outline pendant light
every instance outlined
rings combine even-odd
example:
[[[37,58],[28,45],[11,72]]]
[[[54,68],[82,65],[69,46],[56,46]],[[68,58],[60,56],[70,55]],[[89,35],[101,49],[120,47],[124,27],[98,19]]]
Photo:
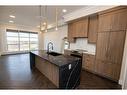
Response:
[[[40,34],[42,31],[42,9],[41,4],[39,8],[40,10],[40,14],[39,12],[40,18]]]
[[[56,12],[55,17],[56,23],[55,21],[56,24],[55,29],[57,32],[58,28],[58,11],[57,6],[55,12],[56,10],[55,14]]]
[[[48,27],[47,18],[47,6],[45,6],[44,11],[45,12],[44,15],[44,23],[43,24],[45,28],[45,32],[47,32],[47,25]]]
[[[44,32],[43,31],[47,32],[47,6],[44,7],[44,18],[42,15],[42,6],[40,6],[40,32]],[[42,16],[44,19],[45,20],[42,20]],[[43,21],[44,21],[44,22],[43,23]]]

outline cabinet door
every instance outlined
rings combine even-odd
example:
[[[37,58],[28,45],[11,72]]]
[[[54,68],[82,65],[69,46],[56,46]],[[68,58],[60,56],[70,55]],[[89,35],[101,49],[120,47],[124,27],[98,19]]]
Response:
[[[99,59],[103,60],[107,60],[107,52],[109,39],[109,32],[104,32],[102,33],[98,33],[97,41],[96,50],[96,58]]]
[[[78,37],[76,38],[81,37],[87,37],[88,25],[88,17],[86,17],[84,18],[74,22],[74,26],[75,30],[74,28],[75,34],[74,32],[74,37]]]
[[[116,81],[118,81],[120,76],[121,64],[116,64],[111,62],[105,61],[98,59],[100,60],[96,59],[95,64],[95,72],[100,75],[113,80]]]
[[[127,26],[127,8],[122,8],[124,9],[120,9],[112,11],[105,13],[99,15],[99,32],[109,31],[113,31],[126,30]]]
[[[120,77],[121,65],[121,63],[113,63],[113,77],[112,75],[113,80],[118,81]]]
[[[97,59],[95,61],[95,72],[99,74],[100,75],[104,75],[104,66],[105,62],[103,60]]]
[[[127,28],[127,8],[123,9],[122,9],[111,12],[112,17],[111,22],[111,31],[113,31],[126,30]]]
[[[94,68],[95,56],[90,54],[83,54],[83,61],[82,65],[84,69],[86,69],[90,71],[94,71]]]
[[[68,26],[68,40],[70,43],[74,43],[74,38],[73,37],[74,33],[73,29],[74,31],[73,27],[73,23],[69,23]]]
[[[98,16],[96,15],[94,16],[90,16],[89,20],[89,24],[88,37],[88,42],[91,43],[96,43],[97,36],[98,28]]]
[[[99,32],[101,32],[110,31],[111,27],[111,23],[112,15],[111,13],[107,13],[99,15]]]
[[[116,31],[118,32],[110,32],[110,38],[108,48],[108,57],[107,55],[108,59],[106,59],[113,63],[121,63],[122,61],[124,46],[125,40],[125,36],[126,32],[124,31],[118,31],[120,32]]]

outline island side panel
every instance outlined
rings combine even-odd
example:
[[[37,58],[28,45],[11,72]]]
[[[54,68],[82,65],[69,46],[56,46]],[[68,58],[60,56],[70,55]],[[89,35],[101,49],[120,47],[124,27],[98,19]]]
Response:
[[[47,61],[40,57],[36,56],[35,57],[35,67],[43,74],[55,85],[57,85],[55,86],[59,88],[59,67]]]
[[[35,67],[35,54],[34,54],[30,52],[29,54],[30,58],[30,67],[31,69]]]

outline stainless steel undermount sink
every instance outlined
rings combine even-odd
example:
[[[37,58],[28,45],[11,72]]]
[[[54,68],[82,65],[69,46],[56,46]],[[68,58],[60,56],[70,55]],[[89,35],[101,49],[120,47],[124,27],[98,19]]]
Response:
[[[54,56],[58,56],[62,54],[55,52],[47,52],[47,54]]]

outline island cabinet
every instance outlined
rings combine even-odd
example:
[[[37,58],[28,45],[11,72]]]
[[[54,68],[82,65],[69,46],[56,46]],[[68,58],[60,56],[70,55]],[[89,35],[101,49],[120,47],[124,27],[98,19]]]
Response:
[[[114,32],[108,31],[110,32],[105,31],[107,32],[98,33],[97,43],[96,50],[96,55],[95,70],[98,74],[102,75],[111,79],[117,81],[119,80],[120,72],[122,61],[123,53],[125,38],[126,31],[119,31],[115,32],[114,30]]]
[[[84,53],[83,52],[82,64],[82,68],[88,71],[93,72],[94,72],[94,71],[95,63],[94,65],[95,61],[95,55]]]
[[[110,9],[99,13],[99,32],[109,31],[113,31],[126,30],[127,26],[127,7],[115,7],[117,8]]]
[[[59,86],[59,68],[53,64],[52,64],[49,62],[39,57],[35,57],[35,61],[36,65],[35,63],[36,68],[46,76],[49,80],[53,82],[53,84],[55,84],[58,88]]]
[[[65,89],[73,89],[77,87],[78,85],[79,87],[80,82],[81,68],[82,64],[81,62],[81,58],[73,57],[75,56],[66,55],[58,54],[60,55],[55,55],[47,54],[47,51],[43,50],[37,50],[39,51],[34,51],[30,52],[30,61],[31,69],[36,68],[46,77],[51,81],[49,82],[52,82],[56,88]]]
[[[98,28],[98,15],[96,14],[92,15],[90,15],[89,19],[89,23],[88,36],[88,43],[96,43],[97,36]]]

